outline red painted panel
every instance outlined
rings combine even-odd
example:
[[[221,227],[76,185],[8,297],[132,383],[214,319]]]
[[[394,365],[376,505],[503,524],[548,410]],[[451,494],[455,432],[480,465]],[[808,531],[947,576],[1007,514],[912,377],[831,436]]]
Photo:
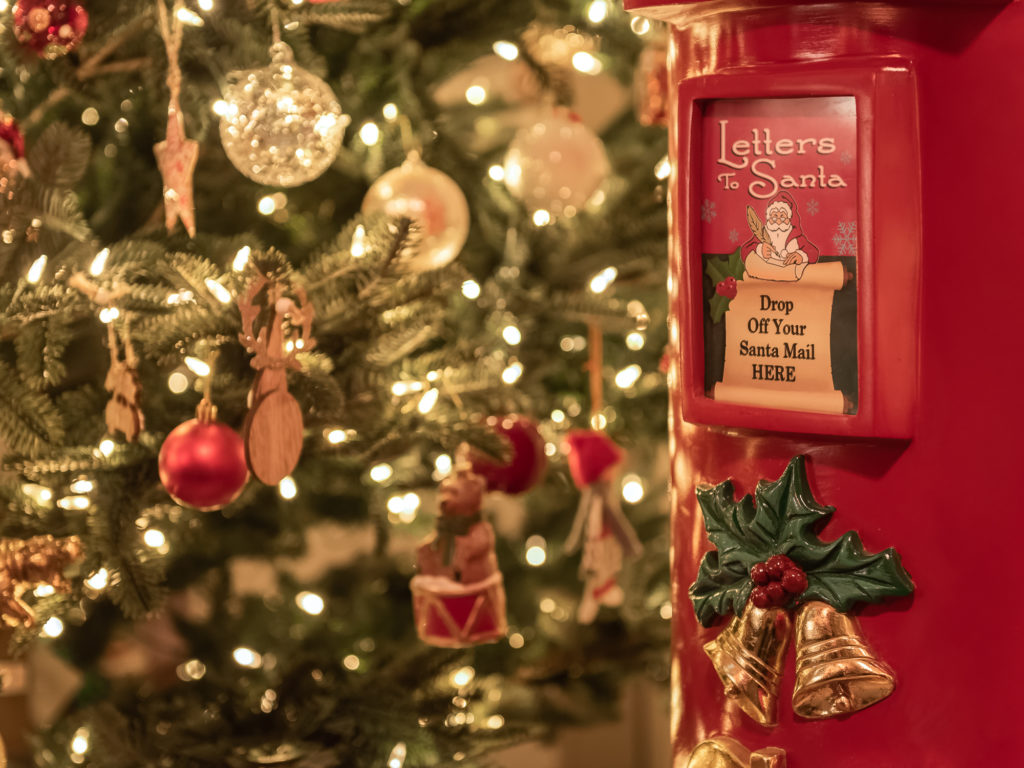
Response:
[[[695,93],[737,77],[770,89],[804,65],[817,63],[847,70],[877,71],[877,57],[898,56],[914,75],[919,132],[921,209],[917,228],[899,224],[915,211],[877,203],[889,184],[906,183],[897,173],[902,143],[880,129],[868,152],[875,171],[872,194],[876,270],[902,269],[900,238],[915,230],[921,246],[920,321],[913,333],[919,362],[897,376],[915,392],[909,440],[864,439],[818,429],[817,434],[784,434],[767,422],[729,426],[729,413],[692,414],[701,392],[692,389],[694,295],[686,286],[693,205],[689,170],[692,122],[671,125],[671,152],[676,167],[670,204],[673,234],[670,286],[681,353],[673,360],[673,408],[674,742],[679,767],[695,744],[714,733],[730,734],[752,748],[771,744],[787,750],[790,768],[964,768],[1019,764],[1020,683],[1024,680],[1024,613],[1016,606],[1016,564],[1024,534],[1020,436],[1024,423],[1017,401],[1023,369],[1018,329],[1024,268],[1018,230],[1023,208],[1024,152],[1020,146],[1024,116],[1024,4],[943,6],[785,5],[708,2],[672,7],[682,25],[674,32],[671,59],[674,92]],[[708,544],[693,493],[698,484],[734,479],[738,493],[752,491],[758,478],[776,478],[794,453],[807,453],[812,487],[819,501],[839,508],[822,538],[858,529],[869,551],[895,545],[918,586],[914,597],[861,612],[864,637],[897,674],[897,689],[889,699],[844,719],[809,722],[794,718],[789,702],[793,684],[792,653],[783,683],[779,726],[764,729],[729,704],[702,648],[722,627],[700,628],[686,593]],[[892,326],[907,293],[898,280],[877,283],[866,321],[879,344],[904,329]],[[883,86],[873,93],[874,127],[901,104],[898,92]],[[892,372],[874,370],[875,382]],[[667,4],[634,2],[629,7]],[[788,415],[778,423],[790,430]]]

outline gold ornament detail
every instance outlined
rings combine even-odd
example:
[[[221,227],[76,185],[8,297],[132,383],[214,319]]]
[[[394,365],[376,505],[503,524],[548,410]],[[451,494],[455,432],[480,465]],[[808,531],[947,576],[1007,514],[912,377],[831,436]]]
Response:
[[[728,737],[716,736],[697,745],[691,753],[685,768],[786,768],[786,752],[778,747],[768,747],[752,752],[736,740]]]
[[[797,715],[810,719],[821,719],[853,713],[877,703],[891,694],[896,684],[892,669],[874,656],[869,646],[861,639],[859,625],[854,617],[839,612],[825,602],[813,601],[801,606],[796,616],[796,679],[793,695],[793,709]]]
[[[49,585],[59,592],[66,593],[70,591],[70,584],[62,574],[64,567],[81,558],[83,551],[80,539],[76,536],[58,539],[47,534],[25,540],[9,539],[0,540],[0,616],[7,626],[29,628],[35,624],[35,616],[31,609],[22,599],[25,592],[38,586]]]
[[[762,609],[748,603],[741,616],[735,617],[720,635],[704,646],[723,684],[725,692],[745,713],[762,725],[773,726],[777,724],[777,706],[780,683],[790,634],[791,622],[787,611],[777,608]]]

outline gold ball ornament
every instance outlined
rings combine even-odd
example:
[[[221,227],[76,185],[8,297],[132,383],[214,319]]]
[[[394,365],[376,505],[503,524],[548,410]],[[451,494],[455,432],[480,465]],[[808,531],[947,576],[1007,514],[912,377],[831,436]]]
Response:
[[[405,217],[413,220],[419,229],[420,237],[415,257],[406,262],[411,271],[422,272],[442,267],[452,262],[458,255],[465,243],[469,232],[470,216],[466,197],[456,182],[442,172],[425,164],[416,152],[411,152],[401,166],[385,173],[372,184],[363,201],[362,212],[366,214],[381,212],[393,217]]]
[[[554,216],[573,215],[582,208],[610,174],[610,164],[603,144],[599,137],[566,109],[556,109],[547,117],[517,131],[507,151],[504,161],[504,181],[511,195],[522,201],[530,212],[544,210]]]
[[[229,72],[224,97],[226,105],[220,124],[222,144],[230,160],[241,173],[254,181],[268,186],[295,187],[317,178],[332,164],[340,148],[348,120],[328,83],[295,64],[291,48],[286,43],[275,43],[270,50],[272,62],[265,68]]]

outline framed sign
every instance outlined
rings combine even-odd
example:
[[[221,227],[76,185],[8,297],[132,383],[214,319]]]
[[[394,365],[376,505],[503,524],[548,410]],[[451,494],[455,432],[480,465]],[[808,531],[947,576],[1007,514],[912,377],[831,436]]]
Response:
[[[680,89],[676,167],[684,167],[674,202],[674,308],[679,325],[684,418],[695,422],[799,432],[909,438],[916,387],[917,316],[920,285],[920,182],[914,79],[909,69],[869,62],[861,68],[809,65],[687,81]]]

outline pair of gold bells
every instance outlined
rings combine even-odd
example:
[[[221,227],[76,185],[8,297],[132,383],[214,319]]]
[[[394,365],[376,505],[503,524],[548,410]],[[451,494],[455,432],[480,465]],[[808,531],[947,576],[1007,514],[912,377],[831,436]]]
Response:
[[[894,672],[875,656],[861,637],[857,620],[821,601],[812,601],[802,604],[796,614],[796,679],[792,698],[794,713],[806,719],[821,719],[853,713],[881,701],[893,691],[895,684]],[[742,614],[734,618],[718,637],[704,646],[724,686],[726,695],[737,703],[743,711],[764,726],[776,726],[779,688],[793,622],[787,610],[779,608],[760,609],[748,602]]]

